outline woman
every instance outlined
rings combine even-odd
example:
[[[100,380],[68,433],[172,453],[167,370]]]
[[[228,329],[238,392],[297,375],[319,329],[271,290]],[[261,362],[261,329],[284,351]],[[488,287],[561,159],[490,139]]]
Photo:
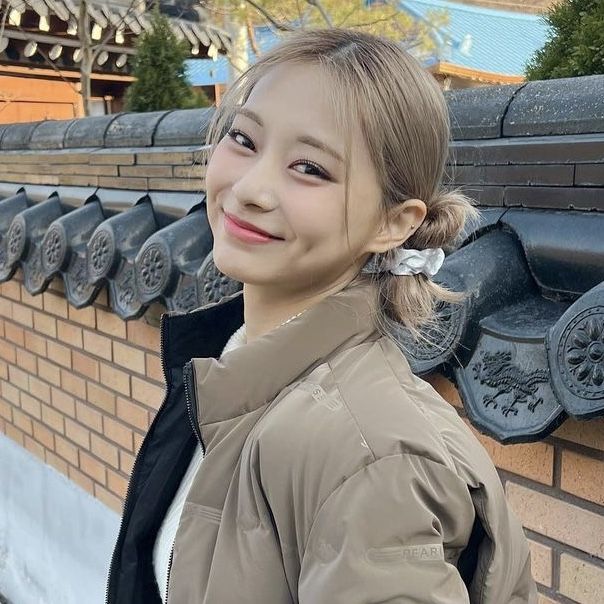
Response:
[[[455,411],[426,382],[414,376],[392,333],[393,326],[401,324],[416,338],[421,327],[434,323],[434,303],[463,299],[431,281],[445,257],[441,247],[450,245],[476,211],[462,194],[440,190],[448,148],[449,128],[446,104],[434,79],[393,42],[352,31],[332,29],[295,34],[260,58],[228,92],[214,116],[208,137],[212,152],[206,176],[208,217],[214,237],[213,257],[219,270],[244,284],[243,292],[193,312],[162,316],[162,356],[167,382],[167,396],[137,456],[109,576],[109,603],[227,604],[231,603],[372,604],[380,602],[536,603],[527,544],[521,526],[507,507],[499,478],[487,454]]]

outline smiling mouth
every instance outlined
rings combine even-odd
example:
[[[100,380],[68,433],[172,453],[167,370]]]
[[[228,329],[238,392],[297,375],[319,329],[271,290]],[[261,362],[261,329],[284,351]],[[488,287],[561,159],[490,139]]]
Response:
[[[244,221],[225,211],[224,214],[224,225],[227,232],[238,239],[248,243],[265,243],[271,241],[282,241],[283,239],[260,229],[251,224]]]

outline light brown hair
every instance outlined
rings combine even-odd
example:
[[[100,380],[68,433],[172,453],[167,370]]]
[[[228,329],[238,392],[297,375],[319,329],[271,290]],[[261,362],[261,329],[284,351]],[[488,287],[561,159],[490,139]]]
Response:
[[[230,87],[215,112],[206,137],[211,152],[230,127],[236,107],[245,102],[257,82],[274,66],[286,63],[319,65],[326,70],[331,85],[328,91],[340,131],[345,138],[346,182],[345,186],[346,208],[348,208],[349,166],[353,123],[359,124],[373,162],[382,192],[382,206],[386,220],[388,209],[411,198],[422,199],[428,208],[425,219],[405,242],[402,247],[420,249],[435,247],[451,248],[468,220],[477,220],[478,214],[471,200],[458,190],[444,190],[442,186],[450,136],[450,125],[446,101],[436,81],[415,58],[392,41],[355,30],[329,28],[292,33],[263,55]],[[406,328],[413,341],[426,340],[422,328],[438,334],[439,328],[435,310],[438,303],[460,303],[465,297],[464,293],[451,291],[422,274],[397,277],[387,272],[371,275],[359,274],[354,282],[372,281],[376,287],[376,327],[398,340],[400,325]],[[437,345],[438,336],[428,343]]]

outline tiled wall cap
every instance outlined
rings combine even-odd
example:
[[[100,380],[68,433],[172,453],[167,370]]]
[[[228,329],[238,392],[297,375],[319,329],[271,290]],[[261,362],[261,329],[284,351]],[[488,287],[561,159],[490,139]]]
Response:
[[[502,121],[509,104],[514,95],[522,85],[515,84],[507,85],[452,90],[444,93],[448,104],[453,139],[458,140],[497,138],[501,136]]]
[[[41,150],[62,149],[64,146],[65,133],[76,120],[47,120],[39,124],[32,134],[29,145],[29,148],[33,150]]]
[[[104,147],[143,147],[152,146],[155,131],[158,124],[169,112],[167,111],[155,111],[157,112],[137,113],[129,113],[123,114],[116,119],[112,121],[106,131],[104,143]]]
[[[0,145],[2,150],[13,150],[28,149],[34,130],[43,122],[30,122],[26,123],[9,124],[4,131]]]
[[[74,120],[71,124],[65,134],[64,143],[64,148],[88,148],[103,147],[105,143],[105,134],[109,126],[112,122],[120,117],[122,113],[90,117]]]
[[[154,138],[154,145],[160,146],[164,146],[196,144],[203,144],[209,123],[214,112],[213,108],[200,108],[198,109],[189,109],[173,111],[164,117],[160,122],[157,127]]]
[[[511,102],[503,123],[503,136],[531,136],[600,133],[604,132],[604,75],[589,76],[528,82]]]

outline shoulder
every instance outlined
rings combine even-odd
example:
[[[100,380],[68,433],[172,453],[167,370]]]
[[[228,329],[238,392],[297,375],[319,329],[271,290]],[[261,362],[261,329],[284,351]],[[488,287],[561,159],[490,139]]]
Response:
[[[284,484],[294,476],[320,480],[321,488],[331,490],[365,467],[383,458],[401,455],[410,456],[443,466],[448,472],[457,475],[459,467],[467,466],[475,445],[481,446],[452,407],[426,382],[413,375],[403,354],[394,343],[385,337],[348,349],[319,365],[264,415],[256,427],[254,437],[262,454],[263,475]]]

